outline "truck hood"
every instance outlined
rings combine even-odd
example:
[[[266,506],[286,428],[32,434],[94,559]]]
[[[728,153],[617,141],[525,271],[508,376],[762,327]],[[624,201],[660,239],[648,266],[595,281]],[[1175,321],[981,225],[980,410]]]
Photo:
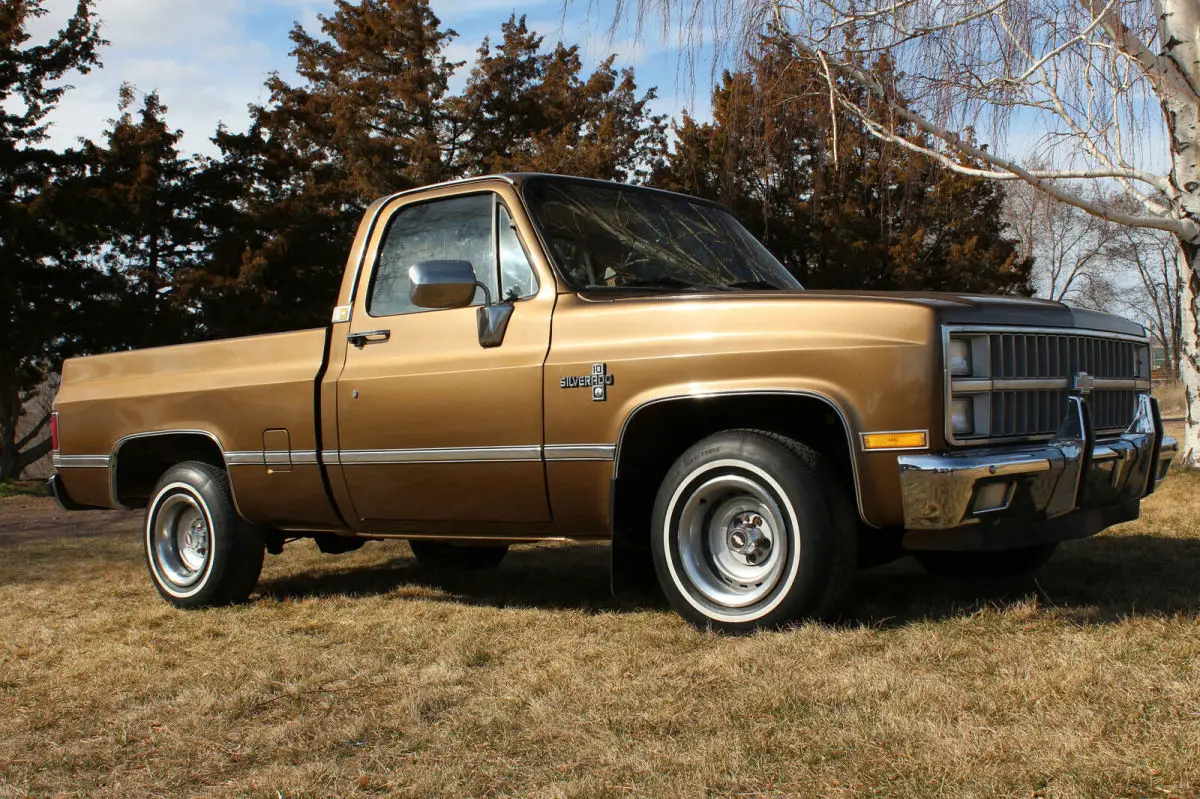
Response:
[[[751,291],[705,293],[679,292],[647,294],[643,292],[585,292],[581,296],[590,301],[631,302],[720,301],[771,301],[804,303],[830,301],[861,301],[865,303],[898,303],[924,306],[934,309],[941,324],[1062,328],[1072,328],[1143,337],[1147,334],[1141,325],[1116,315],[1070,307],[1060,302],[1020,297],[928,292],[856,291],[841,290]]]

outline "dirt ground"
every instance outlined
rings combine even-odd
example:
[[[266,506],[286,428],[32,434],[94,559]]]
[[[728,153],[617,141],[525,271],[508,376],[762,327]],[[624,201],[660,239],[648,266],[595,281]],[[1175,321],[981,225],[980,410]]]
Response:
[[[61,537],[82,538],[102,536],[137,528],[141,521],[142,511],[89,511],[69,513],[60,509],[51,498],[20,496],[0,500],[0,548],[24,543]]]

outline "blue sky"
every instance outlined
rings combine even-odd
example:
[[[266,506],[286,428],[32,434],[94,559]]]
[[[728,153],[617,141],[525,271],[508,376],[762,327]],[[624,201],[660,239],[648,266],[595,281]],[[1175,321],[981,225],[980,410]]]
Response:
[[[168,122],[185,133],[182,148],[186,153],[214,151],[210,138],[220,121],[237,131],[247,125],[247,104],[266,100],[263,82],[272,70],[293,76],[288,34],[296,20],[311,31],[319,30],[317,14],[332,12],[333,0],[97,0],[97,10],[104,23],[104,35],[111,43],[103,52],[105,67],[88,75],[71,77],[76,89],[67,95],[53,118],[52,145],[73,146],[80,137],[99,138],[116,111],[118,88],[126,80],[145,92],[157,90],[169,109]],[[611,34],[613,0],[541,0],[431,0],[441,23],[459,34],[446,55],[453,61],[470,61],[485,35],[497,36],[501,24],[516,10],[550,43],[557,40],[580,45],[589,69],[610,53],[618,54],[617,66],[634,66],[641,89],[656,86],[659,94],[654,110],[677,118],[685,107],[701,118],[708,118],[712,70],[711,50],[694,52],[694,69],[682,57],[694,51],[676,46],[678,30],[663,32],[661,20],[648,20],[640,35],[628,25]],[[994,150],[1022,155],[1046,142],[1044,130],[1025,115],[1016,114],[1005,142],[992,142]],[[45,40],[73,9],[76,0],[44,0],[50,14],[35,23],[34,35]],[[1164,169],[1161,126],[1151,125],[1145,136],[1149,168]],[[1051,160],[1064,165],[1072,161],[1069,152],[1056,152]],[[455,89],[465,80],[466,67],[459,74]]]
[[[169,124],[184,131],[184,152],[212,152],[209,138],[220,121],[237,130],[246,126],[246,104],[265,101],[264,80],[272,70],[293,75],[288,34],[296,20],[314,32],[318,27],[317,14],[330,12],[333,4],[324,0],[99,0],[97,10],[104,23],[104,37],[112,43],[103,51],[104,69],[70,78],[75,89],[67,95],[53,118],[52,142],[57,145],[73,145],[79,137],[98,138],[116,111],[118,86],[126,80],[145,92],[157,90],[169,109]],[[634,66],[640,88],[658,87],[655,111],[675,116],[685,107],[707,117],[711,62],[700,63],[694,70],[682,64],[679,51],[657,25],[648,25],[639,37],[628,25],[611,35],[611,0],[575,0],[566,7],[558,0],[433,0],[433,9],[445,26],[459,33],[447,56],[453,61],[470,60],[485,35],[497,36],[500,24],[514,12],[526,15],[530,27],[546,36],[547,44],[559,39],[582,47],[588,68],[610,53],[616,53],[618,66]],[[35,23],[35,35],[47,36],[75,6],[74,0],[45,0],[49,15]]]

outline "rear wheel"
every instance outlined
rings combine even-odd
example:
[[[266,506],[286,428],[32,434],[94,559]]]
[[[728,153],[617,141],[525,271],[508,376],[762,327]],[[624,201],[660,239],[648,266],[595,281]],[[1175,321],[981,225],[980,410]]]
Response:
[[[1045,564],[1055,552],[1057,543],[989,552],[919,551],[912,553],[922,567],[935,575],[954,578],[1011,579],[1030,575]]]
[[[252,592],[261,571],[265,550],[263,529],[240,518],[235,508],[224,470],[203,462],[184,462],[169,469],[157,483],[146,511],[144,541],[148,569],[159,593],[168,601],[180,608],[196,608],[244,601]]]
[[[508,545],[461,545],[444,542],[421,540],[410,540],[409,545],[414,555],[421,564],[434,568],[447,569],[477,570],[497,567],[508,553]]]
[[[671,605],[695,626],[737,633],[779,625],[795,619],[828,617],[836,612],[847,595],[856,562],[854,519],[848,515],[847,493],[837,483],[827,462],[810,447],[771,433],[739,430],[720,433],[693,445],[670,469],[659,490],[653,516],[652,549],[658,578]]]

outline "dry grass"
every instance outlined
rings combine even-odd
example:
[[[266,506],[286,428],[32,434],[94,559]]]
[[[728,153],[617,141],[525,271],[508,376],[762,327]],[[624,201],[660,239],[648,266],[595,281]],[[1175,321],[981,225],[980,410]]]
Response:
[[[1161,413],[1165,417],[1177,417],[1186,413],[1185,390],[1183,383],[1177,380],[1170,380],[1157,385],[1153,390],[1154,396],[1159,400]]]
[[[1038,580],[1007,592],[928,578],[908,560],[861,576],[852,622],[732,639],[697,633],[664,609],[620,607],[607,596],[606,549],[588,546],[522,547],[494,574],[465,576],[418,569],[402,543],[375,543],[352,555],[326,558],[305,542],[268,561],[259,595],[246,606],[191,613],[174,612],[154,595],[141,564],[135,515],[55,515],[38,499],[0,500],[0,797],[49,796],[135,797],[516,796],[553,797],[837,796],[1074,797],[1200,796],[1200,474],[1175,475],[1147,505],[1143,519],[1097,538],[1065,545]],[[54,526],[72,525],[71,538],[45,539]],[[101,523],[117,532],[79,537]]]

